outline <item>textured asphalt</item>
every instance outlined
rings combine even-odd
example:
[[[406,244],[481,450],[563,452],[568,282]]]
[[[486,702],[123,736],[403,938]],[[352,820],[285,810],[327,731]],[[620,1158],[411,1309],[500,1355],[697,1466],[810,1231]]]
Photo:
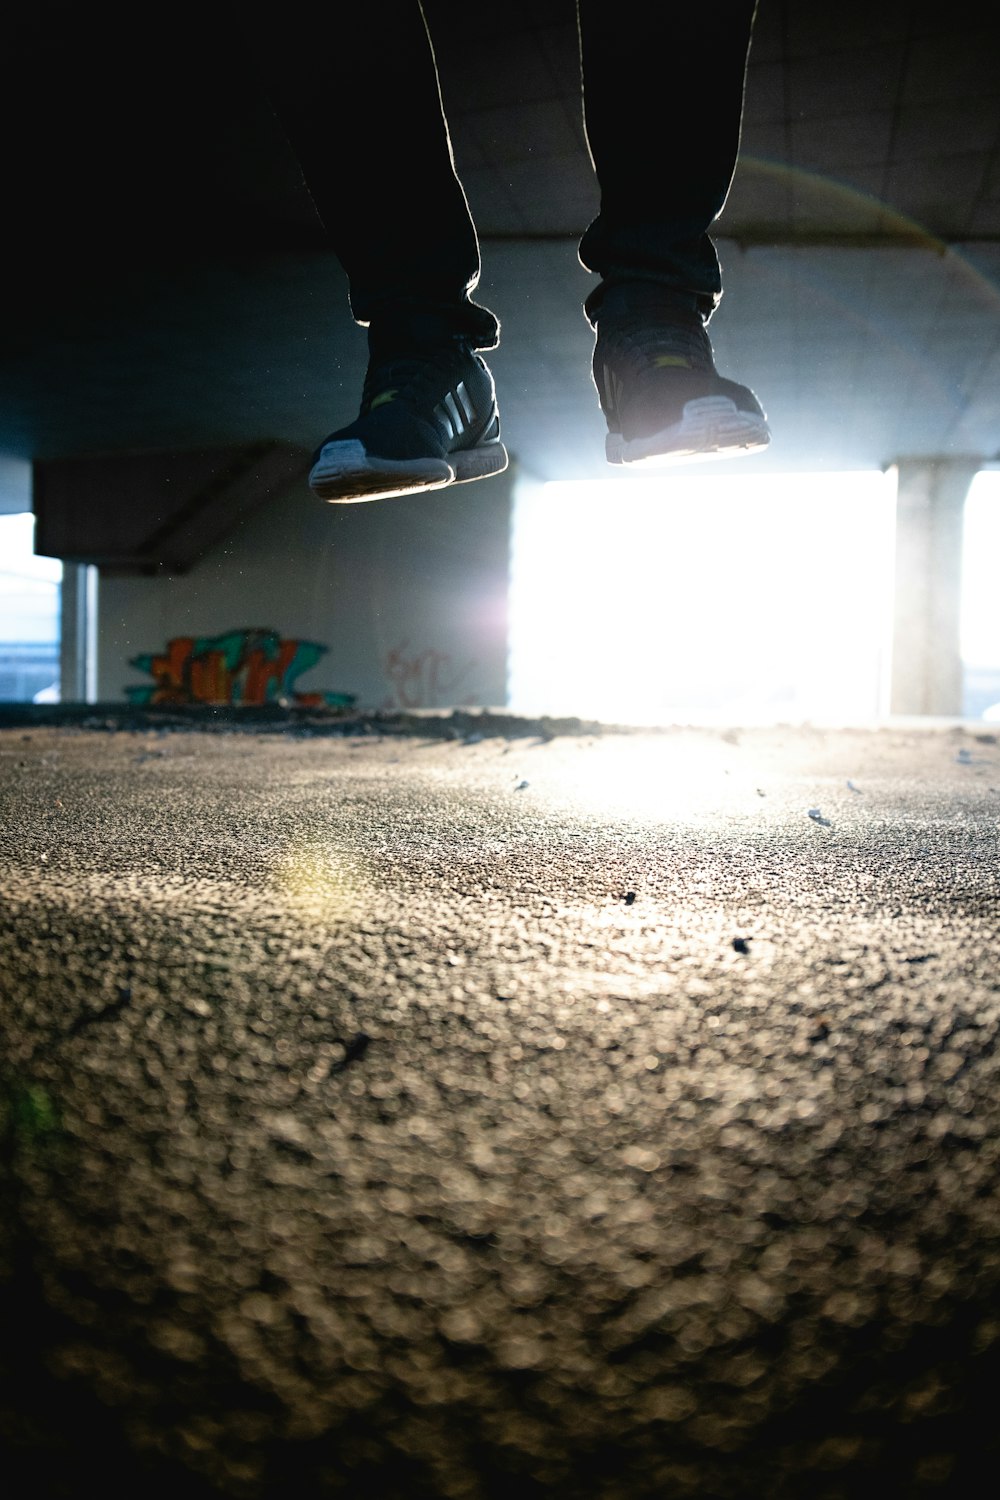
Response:
[[[479,729],[336,735],[18,727],[0,730],[0,1084],[2,1088],[3,1491],[8,1500],[82,1496],[375,1497],[391,1500],[768,1500],[994,1494],[1000,1366],[1000,747],[972,729],[555,734],[498,732],[485,716]]]

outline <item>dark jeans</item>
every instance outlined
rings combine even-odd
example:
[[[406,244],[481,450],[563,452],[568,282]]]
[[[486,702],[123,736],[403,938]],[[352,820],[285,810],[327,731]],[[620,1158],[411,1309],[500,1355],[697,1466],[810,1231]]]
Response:
[[[121,0],[36,0],[11,12],[6,84],[0,94],[0,159],[10,228],[5,250],[20,257],[20,275],[9,278],[8,295],[15,304],[29,281],[43,285],[86,260],[121,273],[143,256],[159,255],[169,267],[216,241],[251,249],[261,232],[256,197],[267,201],[267,164],[254,157],[255,107],[270,103],[295,153],[331,246],[348,275],[352,312],[362,325],[400,304],[440,310],[485,350],[497,342],[496,317],[471,299],[481,273],[479,240],[454,168],[433,53],[419,0],[230,0],[228,4]],[[584,122],[600,191],[600,211],[578,245],[581,263],[599,278],[586,304],[592,321],[607,286],[637,278],[685,291],[709,317],[721,295],[720,268],[708,230],[723,207],[736,163],[755,0],[612,0],[564,0],[567,22],[576,10],[581,46]],[[432,18],[463,38],[462,50],[485,75],[490,69],[491,33],[485,20],[466,46],[470,0],[427,0]],[[232,120],[235,192],[215,175]],[[259,195],[252,174],[265,178]]]
[[[470,299],[480,277],[480,245],[463,190],[455,172],[432,48],[418,0],[360,0],[356,10],[333,4],[311,15],[308,25],[287,24],[297,5],[236,7],[236,17],[259,63],[261,76],[349,282],[352,315],[363,325],[399,305],[442,309],[484,349],[495,347],[499,328],[493,314]],[[585,306],[592,323],[607,285],[630,280],[654,281],[692,295],[707,320],[721,298],[722,285],[718,258],[708,230],[724,206],[738,155],[747,60],[756,0],[717,0],[705,6],[647,0],[576,0],[581,50],[585,129],[600,191],[600,210],[578,245],[581,264],[600,278]],[[462,25],[462,7],[455,7],[455,25]],[[490,66],[488,45],[479,65]]]

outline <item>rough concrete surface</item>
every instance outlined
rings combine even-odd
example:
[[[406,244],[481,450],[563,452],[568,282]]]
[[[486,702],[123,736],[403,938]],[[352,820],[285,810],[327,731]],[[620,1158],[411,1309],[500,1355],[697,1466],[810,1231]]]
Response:
[[[517,734],[481,728],[330,734],[31,726],[0,731],[0,1023],[5,1496],[368,1497],[809,1500],[993,1493],[1000,1341],[998,858],[1000,747],[975,729]]]

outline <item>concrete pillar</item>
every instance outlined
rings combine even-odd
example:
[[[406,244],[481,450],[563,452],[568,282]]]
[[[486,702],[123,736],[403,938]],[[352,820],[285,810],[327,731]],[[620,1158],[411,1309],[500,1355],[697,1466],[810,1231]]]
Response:
[[[60,591],[60,697],[62,702],[93,703],[97,701],[97,599],[98,571],[96,566],[69,562],[64,565]]]
[[[890,707],[892,715],[959,717],[962,711],[963,681],[960,645],[961,574],[964,504],[972,480],[982,464],[979,458],[964,456],[898,461],[894,601]]]

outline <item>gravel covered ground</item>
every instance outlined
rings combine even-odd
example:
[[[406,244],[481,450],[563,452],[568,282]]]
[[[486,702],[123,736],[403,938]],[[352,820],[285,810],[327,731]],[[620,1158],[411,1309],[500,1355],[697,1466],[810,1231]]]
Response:
[[[316,734],[16,727],[0,730],[0,1070],[3,1434],[8,1499],[81,1496],[376,1497],[380,1500],[827,1500],[994,1493],[976,1465],[997,1460],[996,1392],[1000,1373],[1000,839],[1000,746],[972,729],[514,734],[483,722],[461,732]]]

